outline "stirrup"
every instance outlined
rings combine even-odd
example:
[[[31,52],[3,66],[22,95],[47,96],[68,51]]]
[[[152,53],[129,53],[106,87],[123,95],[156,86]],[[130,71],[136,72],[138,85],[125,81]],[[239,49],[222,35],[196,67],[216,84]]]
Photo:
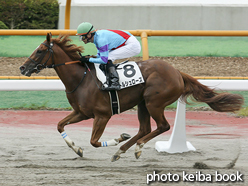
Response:
[[[120,86],[119,84],[119,86],[115,86],[111,85],[112,86],[106,87],[102,86],[102,90],[107,91],[113,90],[117,91],[121,89]]]

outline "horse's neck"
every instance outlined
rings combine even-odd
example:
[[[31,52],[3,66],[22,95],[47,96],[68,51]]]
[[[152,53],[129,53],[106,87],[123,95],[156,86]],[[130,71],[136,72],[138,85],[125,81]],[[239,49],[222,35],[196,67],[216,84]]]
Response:
[[[65,86],[68,92],[72,90],[78,85],[81,80],[83,76],[85,71],[85,67],[82,66],[77,63],[76,64],[64,65],[56,67],[55,66],[55,70],[61,80]],[[59,64],[71,61],[73,61],[69,58],[70,57],[63,52],[61,54],[57,55],[55,54],[54,58],[54,62],[55,64]]]

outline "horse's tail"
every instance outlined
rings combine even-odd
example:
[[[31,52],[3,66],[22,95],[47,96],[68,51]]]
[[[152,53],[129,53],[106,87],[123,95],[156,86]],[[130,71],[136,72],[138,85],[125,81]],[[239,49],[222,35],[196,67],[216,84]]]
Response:
[[[184,84],[184,91],[182,95],[182,100],[188,104],[187,99],[190,95],[191,96],[198,102],[204,102],[208,104],[213,110],[220,112],[231,112],[240,110],[244,102],[244,98],[240,95],[236,94],[224,93],[218,93],[206,86],[200,83],[194,78],[184,73],[180,72],[183,78]]]

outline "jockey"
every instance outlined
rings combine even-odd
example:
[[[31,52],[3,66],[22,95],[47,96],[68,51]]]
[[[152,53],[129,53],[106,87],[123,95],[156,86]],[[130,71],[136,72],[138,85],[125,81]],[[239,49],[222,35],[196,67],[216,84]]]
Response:
[[[78,26],[76,35],[79,35],[81,42],[82,40],[85,44],[90,43],[94,43],[97,49],[97,54],[96,58],[91,58],[93,57],[88,58],[84,56],[79,60],[82,62],[90,62],[95,63],[106,64],[107,72],[108,70],[108,75],[110,80],[108,88],[103,88],[103,90],[120,90],[119,77],[114,64],[113,63],[115,60],[120,59],[128,58],[139,54],[141,50],[141,47],[139,42],[133,35],[126,31],[120,30],[96,30],[92,24],[88,22],[83,22]]]

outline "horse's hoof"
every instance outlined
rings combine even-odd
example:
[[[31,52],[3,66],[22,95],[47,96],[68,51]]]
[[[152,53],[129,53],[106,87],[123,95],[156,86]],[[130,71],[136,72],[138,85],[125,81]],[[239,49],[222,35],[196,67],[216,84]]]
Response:
[[[139,158],[141,155],[142,151],[138,151],[140,152],[135,152],[135,155],[136,159],[140,159]]]
[[[137,144],[135,148],[135,156],[137,160],[140,156],[142,152],[141,149],[143,148],[144,144],[145,143],[143,143],[139,145]]]
[[[121,137],[123,140],[127,140],[128,139],[132,137],[130,135],[126,133],[122,133],[121,136]]]
[[[114,155],[111,160],[111,162],[112,162],[116,161],[120,159],[120,154],[124,153],[126,152],[120,149],[114,154]]]
[[[116,161],[120,159],[120,155],[114,155],[111,160],[111,162],[112,162]]]
[[[79,147],[77,153],[80,157],[83,157],[83,152],[82,148]]]

